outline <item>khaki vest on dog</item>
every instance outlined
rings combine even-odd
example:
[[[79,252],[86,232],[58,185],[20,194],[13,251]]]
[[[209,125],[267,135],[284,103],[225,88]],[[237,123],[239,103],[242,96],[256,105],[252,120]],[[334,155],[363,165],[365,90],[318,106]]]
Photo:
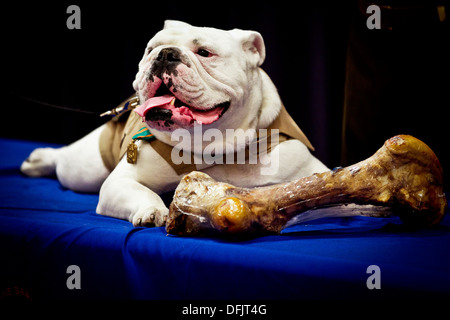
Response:
[[[132,142],[132,138],[144,125],[140,116],[133,112],[128,112],[120,116],[117,116],[108,122],[101,134],[100,139],[100,152],[105,166],[111,171],[114,169],[126,152],[128,145]],[[278,143],[291,139],[298,139],[310,149],[315,150],[305,135],[290,116],[283,105],[278,116],[267,129],[269,139],[267,143],[267,152],[276,145],[270,138],[270,129],[279,129],[279,139]],[[171,165],[178,175],[185,174],[195,170],[199,170],[212,165],[195,165],[192,156],[189,164],[174,164],[171,159],[171,154],[173,147],[158,140],[153,140],[148,142],[144,141],[143,143],[149,143],[160,156]]]

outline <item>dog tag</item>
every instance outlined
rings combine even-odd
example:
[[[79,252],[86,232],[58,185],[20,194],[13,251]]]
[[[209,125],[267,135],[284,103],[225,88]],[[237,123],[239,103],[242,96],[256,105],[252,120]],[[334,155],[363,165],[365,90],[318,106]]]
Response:
[[[127,147],[127,162],[131,164],[135,164],[137,162],[138,148],[136,144],[135,145],[136,140],[141,140],[150,141],[155,140],[154,136],[149,130],[146,126],[144,126],[132,137],[132,141]]]
[[[127,147],[127,162],[131,164],[135,164],[137,162],[137,158],[138,148],[136,144],[135,143],[136,140],[132,140],[132,141]]]

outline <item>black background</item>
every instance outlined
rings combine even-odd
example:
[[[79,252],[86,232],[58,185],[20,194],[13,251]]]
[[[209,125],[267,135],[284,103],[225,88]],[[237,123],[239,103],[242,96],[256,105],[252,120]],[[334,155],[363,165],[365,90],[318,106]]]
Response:
[[[165,19],[182,20],[197,26],[207,26],[228,29],[239,28],[259,31],[265,39],[266,49],[266,60],[262,67],[271,77],[278,89],[285,105],[317,149],[316,155],[331,166],[339,164],[340,140],[345,54],[349,22],[349,5],[321,5],[272,2],[211,2],[205,5],[199,2],[74,2],[61,1],[53,3],[10,3],[2,8],[4,29],[3,49],[7,83],[6,103],[0,135],[14,138],[62,143],[69,143],[81,137],[102,123],[96,116],[59,110],[21,99],[10,92],[53,104],[101,112],[112,108],[133,93],[132,83],[146,45],[150,38],[161,29]],[[66,26],[67,15],[66,10],[70,4],[78,4],[81,10],[81,30],[69,30]],[[5,127],[12,123],[19,123],[21,128],[13,129]]]
[[[274,82],[286,107],[316,148],[315,155],[330,167],[341,166],[341,140],[347,44],[351,25],[358,7],[356,1],[335,1],[304,3],[272,1],[268,2],[200,2],[190,1],[178,2],[168,1],[114,2],[61,1],[53,3],[39,2],[15,2],[2,6],[3,60],[3,78],[6,88],[0,136],[21,139],[53,142],[67,144],[83,136],[104,122],[95,115],[77,113],[55,109],[22,99],[18,95],[58,105],[100,112],[111,109],[133,93],[132,83],[145,47],[150,38],[161,29],[166,19],[182,20],[197,26],[207,26],[225,29],[239,28],[259,31],[265,40],[266,60],[262,66]],[[428,142],[444,163],[449,160],[447,143],[449,136],[447,128],[436,128],[432,122],[424,125],[435,131],[438,138]],[[81,30],[70,30],[66,27],[67,7],[75,3],[81,8]],[[425,108],[420,112],[435,112],[438,117],[445,117],[444,110]],[[449,78],[448,74],[441,75],[436,69],[436,75]],[[374,153],[381,144],[373,147]],[[380,141],[390,138],[382,136]]]

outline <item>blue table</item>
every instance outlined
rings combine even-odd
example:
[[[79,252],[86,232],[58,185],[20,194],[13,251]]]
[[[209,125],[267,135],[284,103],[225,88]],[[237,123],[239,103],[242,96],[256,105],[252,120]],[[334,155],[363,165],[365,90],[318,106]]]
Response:
[[[291,227],[278,236],[270,236],[239,242],[233,242],[212,238],[184,238],[166,235],[164,228],[135,228],[129,222],[95,214],[99,194],[79,194],[63,188],[55,178],[27,178],[19,172],[20,164],[34,148],[50,144],[0,138],[0,297],[21,296],[35,300],[53,298],[107,299],[111,298],[162,299],[360,299],[411,297],[450,297],[450,218],[448,213],[441,224],[431,229],[412,231],[404,229],[398,218],[327,218]]]

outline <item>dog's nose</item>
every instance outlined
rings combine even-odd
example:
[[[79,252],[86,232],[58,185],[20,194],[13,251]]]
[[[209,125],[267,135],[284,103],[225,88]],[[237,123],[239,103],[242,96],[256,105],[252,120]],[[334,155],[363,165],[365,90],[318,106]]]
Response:
[[[162,79],[164,73],[169,74],[176,74],[176,69],[180,63],[184,63],[182,51],[174,47],[168,47],[160,50],[152,66],[150,71],[149,78],[153,82],[155,77]]]
[[[168,63],[177,63],[181,62],[181,53],[179,49],[171,47],[167,48],[165,48],[160,51],[156,59],[156,60],[161,62],[165,61]]]

